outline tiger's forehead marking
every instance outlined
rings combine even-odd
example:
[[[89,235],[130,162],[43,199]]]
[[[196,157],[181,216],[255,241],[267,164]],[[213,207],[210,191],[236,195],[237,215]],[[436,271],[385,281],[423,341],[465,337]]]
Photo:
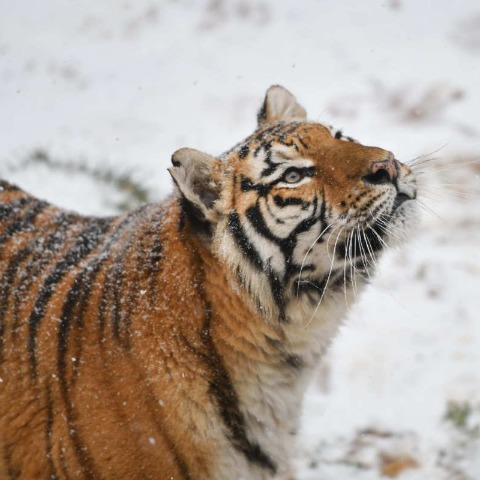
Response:
[[[306,122],[280,122],[272,126],[261,128],[221,156],[222,160],[228,162],[236,171],[239,176],[249,178],[250,180],[266,182],[273,176],[278,176],[279,172],[288,168],[291,161],[293,166],[300,168],[313,166],[312,160],[317,157],[319,152],[337,144],[339,140],[354,141],[347,137],[343,137],[340,131],[335,131],[332,127],[320,123]]]
[[[272,157],[272,153],[287,160],[292,160],[306,156],[309,148],[308,141],[312,138],[322,137],[325,142],[334,139],[328,127],[324,125],[304,122],[280,122],[273,126],[257,130],[243,141],[221,155],[220,159],[235,167],[239,173],[249,174],[247,165],[254,166],[254,170],[260,169],[256,177],[267,175],[275,169],[274,164],[279,161]],[[309,133],[313,128],[315,132]]]
[[[237,153],[239,159],[247,158],[252,151],[255,156],[262,150],[269,151],[273,145],[286,147],[291,152],[295,151],[300,152],[309,148],[309,140],[315,138],[316,143],[320,140],[328,141],[334,139],[331,129],[328,126],[317,123],[299,122],[280,122],[273,126],[257,130],[250,136],[240,143],[230,151],[226,152],[225,156],[233,151]]]

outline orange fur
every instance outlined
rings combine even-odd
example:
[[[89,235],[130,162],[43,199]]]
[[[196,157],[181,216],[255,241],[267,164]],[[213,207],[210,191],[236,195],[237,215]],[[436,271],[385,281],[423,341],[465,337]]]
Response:
[[[334,260],[328,274],[333,241],[319,242],[322,220],[340,221],[348,213],[352,218],[372,201],[382,207],[392,201],[392,185],[371,186],[362,180],[371,170],[372,162],[387,161],[391,153],[333,137],[328,127],[304,121],[304,111],[290,93],[280,87],[271,87],[259,116],[259,130],[219,159],[185,149],[174,154],[172,173],[180,194],[159,205],[149,205],[119,217],[102,219],[77,216],[43,203],[6,182],[0,185],[0,479],[237,479],[267,479],[287,472],[286,454],[298,423],[301,400],[309,373],[330,340],[343,311],[351,300],[351,285],[339,285],[343,263],[335,267],[336,282],[330,281]],[[303,175],[297,187],[279,179],[280,171],[292,165]],[[302,281],[302,269],[310,275],[310,285],[323,285],[326,300]],[[308,269],[299,263],[310,245],[316,260]],[[347,230],[334,241],[349,249]],[[399,175],[406,178],[412,173],[398,162]],[[272,165],[269,150],[278,156]],[[295,285],[304,289],[294,296]]]

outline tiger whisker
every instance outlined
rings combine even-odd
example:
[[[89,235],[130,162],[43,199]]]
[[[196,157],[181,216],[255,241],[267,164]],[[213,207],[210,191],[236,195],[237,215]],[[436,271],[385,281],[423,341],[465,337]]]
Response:
[[[354,254],[353,258],[353,262],[354,274],[353,279],[355,287],[355,290],[358,296],[357,276],[357,275],[361,277],[362,279],[362,274],[359,274],[359,270],[357,264],[357,260],[358,256],[357,251],[357,244],[360,248],[358,241],[353,243],[353,254]]]
[[[301,280],[303,270],[305,263],[306,260],[311,251],[320,238],[326,233],[328,229],[332,227],[332,224],[326,226],[315,239],[307,251],[302,261],[299,274],[299,279],[297,283],[297,288],[296,295],[297,299],[299,295],[299,283]],[[331,235],[338,225],[336,225],[332,230],[332,231],[329,237],[329,239]],[[328,245],[328,240],[327,243]]]
[[[368,278],[370,278],[370,270],[369,270],[372,265],[369,264],[369,260],[366,254],[360,235],[361,234],[360,229],[360,225],[357,225],[355,229],[357,240],[359,245],[360,255],[361,260]]]
[[[384,224],[380,223],[379,222],[378,226],[382,233],[394,238],[399,241],[403,240],[403,237],[395,230],[389,225],[385,223]],[[378,234],[373,228],[372,231],[373,231]],[[385,241],[384,244],[385,246]]]
[[[375,253],[367,236],[365,230],[365,226],[362,226],[362,234],[365,241],[366,247],[368,251],[368,253],[375,268],[378,266],[378,262]]]
[[[298,280],[298,283],[303,284],[311,285],[311,286],[320,291],[321,290],[318,285],[317,285],[313,282],[309,280]]]
[[[417,199],[418,205],[426,212],[434,216],[442,222],[442,223],[446,223],[446,220],[440,215],[436,212],[429,206],[424,202],[419,199]]]
[[[372,265],[374,269],[375,268],[377,267],[377,263],[378,263],[372,248],[369,240],[365,233],[365,231],[363,227],[361,230],[362,235],[364,239],[366,248],[367,248],[370,259],[370,265]]]
[[[356,284],[354,280],[356,270],[354,262],[353,251],[353,230],[351,233],[351,240],[349,244],[348,251],[348,255],[350,266],[350,282],[352,286],[352,292],[355,300],[357,300],[357,297]]]
[[[451,164],[445,165],[431,166],[431,168],[423,172],[417,168],[421,165],[412,165],[414,166],[409,165],[415,173],[416,177],[417,176],[422,173],[430,173],[444,172],[454,170],[458,170],[458,168],[480,163],[480,158],[473,159],[461,162],[452,162]]]
[[[430,161],[438,159],[438,157],[431,157],[431,155],[434,155],[444,149],[447,145],[448,144],[445,144],[440,147],[436,149],[431,152],[424,154],[418,156],[409,161],[405,162],[410,167],[420,161]]]
[[[456,187],[465,189],[465,188],[472,191],[480,191],[480,187],[468,187],[464,184],[459,183],[455,184],[451,183],[437,183],[433,184],[430,184],[426,185],[426,188],[435,188],[440,190],[446,187],[450,188],[452,187]]]
[[[345,301],[346,305],[347,305],[347,276],[347,267],[348,255],[347,253],[348,247],[352,233],[350,232],[345,243],[345,252],[344,256],[343,273],[343,285]]]
[[[353,245],[353,230],[349,235],[349,241],[347,253],[348,263],[349,261],[350,275],[350,280],[351,282],[353,277],[354,271],[354,265],[352,253]],[[355,298],[356,293],[353,289],[354,296]]]
[[[377,232],[370,226],[367,228],[372,231],[377,237],[379,240],[383,245],[386,251],[387,250],[389,249],[389,246],[387,244]]]
[[[416,172],[421,168],[426,167],[434,169],[436,167],[433,165],[431,165],[435,162],[440,161],[440,157],[434,157],[430,158],[425,158],[413,163],[407,163],[407,166],[412,170]]]
[[[402,240],[402,238],[394,228],[387,222],[381,219],[377,222],[377,223],[380,229],[385,233],[394,238],[398,240]]]
[[[335,254],[338,241],[342,232],[345,227],[344,224],[338,233],[334,244],[330,268],[327,278],[323,287],[323,291],[315,309],[310,319],[305,326],[308,326],[313,320],[322,302],[326,292],[331,276],[335,259]],[[328,250],[328,242],[327,244],[327,252]]]
[[[391,236],[398,240],[402,240],[402,239],[394,229],[393,231],[391,224],[381,217],[374,217],[373,213],[369,209],[368,212],[370,215],[373,221],[373,223],[377,223],[379,227],[382,231],[390,236]],[[370,229],[376,233],[374,229],[373,229],[370,224],[369,229]],[[390,215],[384,215],[388,218],[390,218]]]
[[[460,198],[467,199],[477,199],[480,195],[480,188],[470,189],[466,191],[455,190],[450,188],[442,188],[442,186],[429,185],[428,187],[422,189],[420,196],[434,200],[438,200],[442,198],[442,196],[447,196]],[[437,195],[437,197],[433,197],[429,195]]]

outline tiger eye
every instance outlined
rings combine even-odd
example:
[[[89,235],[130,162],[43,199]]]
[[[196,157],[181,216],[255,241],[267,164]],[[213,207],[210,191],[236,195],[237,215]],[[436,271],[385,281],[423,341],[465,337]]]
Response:
[[[287,183],[298,183],[303,177],[301,173],[299,171],[295,170],[291,170],[285,174],[284,179]]]

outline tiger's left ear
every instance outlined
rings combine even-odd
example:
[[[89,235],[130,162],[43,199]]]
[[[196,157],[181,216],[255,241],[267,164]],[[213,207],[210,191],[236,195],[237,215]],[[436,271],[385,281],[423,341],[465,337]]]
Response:
[[[273,124],[280,121],[291,121],[298,120],[302,121],[307,119],[306,109],[297,102],[295,97],[290,91],[279,85],[273,85],[268,89],[262,106],[257,115],[258,126],[261,127]]]
[[[215,202],[219,196],[219,187],[214,178],[213,171],[217,161],[214,157],[200,151],[188,148],[183,148],[173,153],[172,160],[173,167],[168,169],[179,191],[184,198],[193,207],[196,216],[208,221],[215,221],[217,216],[213,207]]]

